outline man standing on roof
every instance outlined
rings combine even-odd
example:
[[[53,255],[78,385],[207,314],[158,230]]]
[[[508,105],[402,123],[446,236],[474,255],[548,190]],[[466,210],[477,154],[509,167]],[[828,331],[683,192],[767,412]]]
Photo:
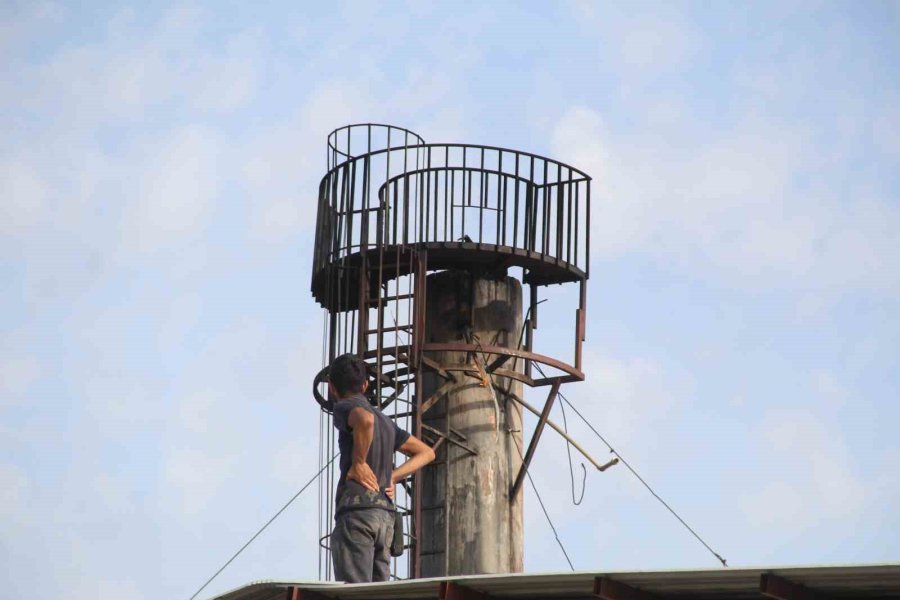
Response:
[[[386,581],[390,574],[390,546],[393,536],[395,507],[393,503],[394,484],[434,460],[434,451],[420,440],[399,428],[397,424],[368,402],[364,394],[369,386],[365,361],[352,354],[344,354],[334,359],[329,370],[329,390],[334,398],[333,421],[339,432],[340,477],[336,492],[335,526],[330,541],[336,579],[349,583]],[[393,455],[398,450],[410,458],[397,468],[393,470]]]

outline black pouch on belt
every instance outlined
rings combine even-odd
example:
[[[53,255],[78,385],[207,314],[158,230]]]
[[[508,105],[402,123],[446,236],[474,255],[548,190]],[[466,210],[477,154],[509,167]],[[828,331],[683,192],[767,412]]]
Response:
[[[403,519],[403,512],[399,511],[395,511],[394,520],[394,527],[393,536],[390,547],[390,554],[394,557],[398,557],[402,555],[404,550]]]

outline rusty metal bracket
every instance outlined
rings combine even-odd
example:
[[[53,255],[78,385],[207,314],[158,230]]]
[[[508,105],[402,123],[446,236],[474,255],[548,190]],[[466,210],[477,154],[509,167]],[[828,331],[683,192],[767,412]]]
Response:
[[[516,498],[532,459],[544,428],[548,420],[550,411],[557,396],[560,385],[559,379],[553,383],[544,407],[535,430],[533,434],[518,474],[510,491],[510,498]]]
[[[432,370],[438,373],[442,377],[447,380],[455,380],[455,376],[447,371],[442,365],[424,355],[423,354],[420,358],[421,363]]]
[[[800,584],[795,583],[777,575],[769,573],[763,573],[760,578],[760,592],[764,597],[771,598],[775,600],[815,600],[822,597]]]
[[[327,596],[308,590],[304,590],[297,586],[290,586],[286,588],[285,600],[328,600]]]
[[[491,597],[487,594],[459,584],[451,581],[443,581],[440,583],[439,596],[439,600],[487,600]]]
[[[452,438],[447,436],[444,432],[423,423],[422,428],[435,435],[440,439],[444,439],[448,442],[457,446],[465,450],[474,456],[478,456],[478,452],[465,444]],[[459,435],[456,431],[451,431],[451,434]]]
[[[546,424],[559,434],[578,451],[599,471],[604,471],[610,467],[619,463],[619,459],[615,458],[605,463],[601,464],[593,457],[575,440],[561,427],[548,418]],[[494,384],[494,389],[520,405],[536,416],[540,417],[541,412],[510,390],[506,390],[497,384]]]
[[[607,577],[597,577],[594,581],[594,587],[593,594],[594,598],[602,600],[655,600],[655,597],[641,590],[611,579]]]
[[[459,385],[455,378],[447,381],[443,384],[427,399],[422,403],[419,409],[419,413],[423,415],[431,408],[444,396],[454,391],[454,388]]]

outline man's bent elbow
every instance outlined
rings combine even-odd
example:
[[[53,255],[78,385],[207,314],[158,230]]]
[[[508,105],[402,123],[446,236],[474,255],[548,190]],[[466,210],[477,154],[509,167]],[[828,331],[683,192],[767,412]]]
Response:
[[[436,456],[435,452],[432,447],[426,446],[424,450],[423,449],[423,453],[425,460],[425,464],[430,463],[435,460]]]

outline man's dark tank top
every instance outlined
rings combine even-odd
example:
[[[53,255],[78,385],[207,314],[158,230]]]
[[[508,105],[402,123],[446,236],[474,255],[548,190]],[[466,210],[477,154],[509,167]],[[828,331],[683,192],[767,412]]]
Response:
[[[393,455],[406,441],[410,434],[399,428],[396,423],[374,407],[360,394],[339,400],[334,404],[333,417],[334,427],[339,430],[340,477],[335,496],[336,508],[335,517],[348,510],[364,508],[381,508],[387,510],[394,510],[394,504],[386,495],[384,491],[389,484],[393,466]],[[367,456],[367,462],[378,479],[380,490],[376,492],[367,489],[356,481],[347,481],[346,477],[352,463],[353,447],[353,433],[347,422],[351,411],[358,406],[372,413],[375,417],[373,438]]]

